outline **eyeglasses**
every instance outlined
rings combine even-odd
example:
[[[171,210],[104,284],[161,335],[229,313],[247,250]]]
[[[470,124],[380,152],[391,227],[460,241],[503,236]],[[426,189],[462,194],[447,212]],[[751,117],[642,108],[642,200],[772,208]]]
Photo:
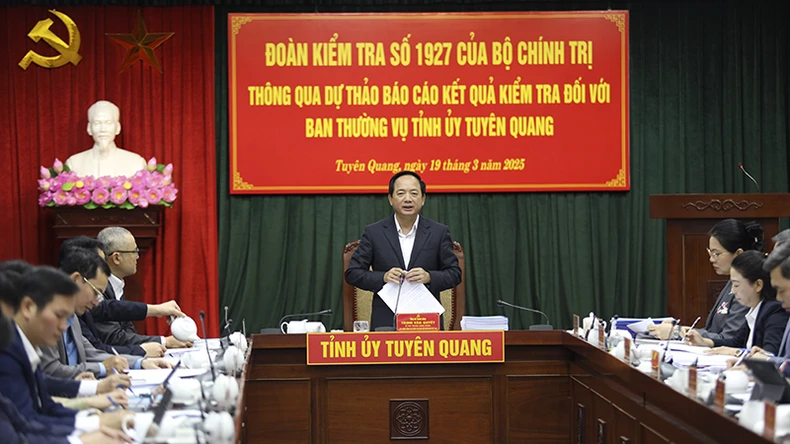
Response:
[[[117,250],[110,254],[118,253],[137,254],[139,257],[140,251],[140,249],[138,248],[133,249],[135,250]]]
[[[723,252],[711,250],[710,248],[706,248],[707,252],[709,255],[709,256],[715,260],[716,260],[723,254],[727,253],[728,252]]]
[[[89,285],[94,291],[97,297],[97,298],[102,299],[103,297],[103,293],[94,286],[88,279],[83,276],[83,281]]]

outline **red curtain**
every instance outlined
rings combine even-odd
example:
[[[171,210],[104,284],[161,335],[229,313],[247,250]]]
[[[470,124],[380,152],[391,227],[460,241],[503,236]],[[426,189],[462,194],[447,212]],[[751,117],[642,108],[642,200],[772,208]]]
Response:
[[[55,246],[45,241],[47,228],[43,213],[37,205],[39,165],[51,166],[56,157],[65,162],[70,155],[90,148],[94,142],[86,132],[88,107],[100,98],[111,101],[120,107],[122,131],[115,141],[118,146],[138,153],[146,159],[155,156],[160,163],[171,163],[175,166],[174,181],[179,191],[174,208],[165,210],[163,232],[156,245],[156,262],[150,252],[142,255],[138,263],[138,278],[142,283],[141,300],[152,304],[175,299],[187,314],[197,319],[200,310],[206,310],[209,335],[219,332],[214,102],[214,20],[212,7],[191,7],[141,8],[142,16],[149,33],[170,32],[176,33],[154,52],[163,70],[162,75],[151,67],[138,62],[123,73],[119,72],[126,51],[104,33],[132,33],[137,20],[138,8],[109,6],[105,7],[65,7],[59,10],[75,21],[81,35],[80,63],[47,70],[32,63],[26,71],[17,65],[29,49],[46,56],[58,54],[43,40],[36,43],[26,36],[38,21],[50,18],[54,23],[50,29],[68,44],[68,32],[60,19],[42,7],[0,7],[0,21],[5,44],[0,45],[0,167],[5,191],[0,192],[2,239],[0,246],[0,260],[21,258],[35,264],[46,262]],[[144,328],[150,334],[168,332],[165,321],[147,320]]]

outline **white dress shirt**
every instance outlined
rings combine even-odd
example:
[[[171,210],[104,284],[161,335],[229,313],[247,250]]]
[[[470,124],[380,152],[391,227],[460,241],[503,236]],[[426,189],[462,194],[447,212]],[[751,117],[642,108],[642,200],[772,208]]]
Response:
[[[395,220],[399,241],[403,256],[405,266],[407,271],[409,269],[410,261],[410,257],[412,253],[416,237],[416,233],[419,221],[419,213],[410,232],[404,233],[398,222],[397,217],[393,216]]]
[[[124,292],[125,283],[123,279],[117,277],[113,274],[110,274],[109,279],[109,283],[112,287],[115,294],[117,300],[121,300],[122,296],[123,296]]]
[[[762,304],[762,299],[756,306],[752,308],[746,313],[745,318],[750,331],[747,341],[746,345],[746,349],[749,350],[752,348],[753,344],[754,329],[755,327],[756,319],[759,313],[759,310]]]
[[[100,429],[100,420],[99,416],[88,410],[78,412],[75,416],[74,428],[79,431],[84,432],[94,431]],[[22,340],[25,351],[31,365],[31,370],[35,373],[41,361],[41,352],[40,348],[34,347],[20,327],[16,325],[17,330]],[[39,408],[41,399],[37,398],[35,401]],[[74,442],[71,436],[69,441]]]

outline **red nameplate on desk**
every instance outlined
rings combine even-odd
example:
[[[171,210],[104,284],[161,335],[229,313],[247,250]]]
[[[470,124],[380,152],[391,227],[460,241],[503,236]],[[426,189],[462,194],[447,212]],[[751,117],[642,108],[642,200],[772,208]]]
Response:
[[[483,363],[504,363],[504,331],[440,331],[438,332],[360,332],[338,333],[307,333],[307,365],[399,364]]]
[[[400,332],[431,331],[440,331],[440,326],[439,321],[440,317],[438,313],[423,313],[419,314],[397,314],[396,330]]]

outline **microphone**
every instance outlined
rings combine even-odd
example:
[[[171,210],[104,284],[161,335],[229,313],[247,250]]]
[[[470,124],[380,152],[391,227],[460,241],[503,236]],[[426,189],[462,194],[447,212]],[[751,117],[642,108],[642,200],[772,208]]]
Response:
[[[212,381],[216,382],[215,370],[214,368],[213,361],[211,357],[208,343],[208,339],[205,324],[205,312],[201,309],[200,314],[200,319],[205,343],[212,376]]]
[[[283,316],[279,321],[278,325],[280,325],[287,319],[302,317],[315,316],[328,316],[333,314],[332,309],[326,309],[318,312],[304,313],[291,314]]]
[[[375,329],[376,332],[390,332],[397,331],[396,324],[397,326],[397,309],[399,304],[399,300],[403,283],[405,278],[405,276],[402,272],[399,276],[399,281],[398,292],[396,298],[396,302],[395,309],[393,313],[393,319],[392,326],[382,326]]]
[[[593,319],[592,319],[590,327],[585,334],[585,338],[584,339],[589,342],[589,337],[590,333],[592,330],[594,325],[598,325],[595,323],[598,321],[597,316],[593,313],[592,312],[593,316]]]
[[[753,176],[748,173],[744,167],[743,164],[739,164],[739,168],[753,183],[757,186],[758,192],[760,189],[760,187],[758,183]]]
[[[672,363],[672,359],[668,360],[668,351],[670,343],[670,340],[668,339],[665,347],[663,356],[662,361],[659,366],[660,374],[660,378],[664,380],[672,376],[676,369],[676,367]],[[673,318],[672,325],[672,332],[674,329],[678,324],[678,320]]]
[[[226,336],[233,332],[230,331],[230,328],[233,321],[228,319],[228,305],[224,306],[224,315],[225,325],[223,328],[223,332],[222,336]]]
[[[530,312],[536,313],[542,315],[546,320],[546,324],[534,324],[529,327],[529,330],[553,330],[553,327],[550,325],[548,316],[541,311],[512,304],[509,303],[502,300],[497,300],[497,306],[504,306]]]

